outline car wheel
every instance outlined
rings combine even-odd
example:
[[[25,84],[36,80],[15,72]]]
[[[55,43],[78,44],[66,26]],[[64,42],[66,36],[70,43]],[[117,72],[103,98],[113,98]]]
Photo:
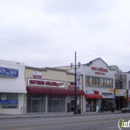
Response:
[[[127,110],[125,110],[121,112],[126,113],[127,113]]]

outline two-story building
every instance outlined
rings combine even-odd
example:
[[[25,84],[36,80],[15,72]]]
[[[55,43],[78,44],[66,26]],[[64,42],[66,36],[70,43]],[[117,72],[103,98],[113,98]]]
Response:
[[[0,60],[0,114],[23,114],[24,100],[24,94],[26,93],[25,78],[25,65],[24,63],[9,61]]]

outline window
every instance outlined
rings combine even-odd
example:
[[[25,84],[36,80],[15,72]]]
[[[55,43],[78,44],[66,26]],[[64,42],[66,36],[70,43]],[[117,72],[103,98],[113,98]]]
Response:
[[[100,86],[100,79],[97,77],[92,77],[86,76],[86,85],[89,86]]]
[[[86,86],[95,86],[108,87],[113,87],[113,80],[112,79],[104,78],[94,77],[86,76]]]
[[[113,80],[111,79],[101,78],[101,86],[104,87],[112,87],[113,85]]]
[[[18,94],[14,93],[0,93],[0,107],[3,108],[18,108]]]
[[[130,81],[128,81],[129,83],[129,90],[130,88]]]

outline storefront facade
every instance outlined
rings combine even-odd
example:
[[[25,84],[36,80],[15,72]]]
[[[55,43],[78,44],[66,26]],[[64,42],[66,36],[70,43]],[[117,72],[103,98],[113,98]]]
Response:
[[[113,91],[115,87],[114,81],[115,79],[115,71],[110,69],[108,65],[100,58],[98,58],[86,64],[82,64],[78,70],[82,75],[83,73],[83,90],[85,91],[85,95],[83,99],[83,111],[85,112],[92,111],[96,111],[97,105],[98,107],[98,109],[100,109],[102,105],[106,111],[107,110],[109,109],[112,104],[113,106],[114,99],[114,95]]]
[[[74,75],[73,73],[69,73],[65,70],[52,68],[42,68],[26,67],[26,78],[25,76],[26,81],[26,85],[27,93],[25,96],[25,103],[26,105],[24,113],[26,114],[33,113],[41,113],[60,112],[73,112],[74,98]],[[77,87],[77,104],[80,108],[82,112],[83,108],[82,98],[85,93],[82,89],[82,85],[79,87]]]
[[[24,102],[24,94],[26,93],[25,78],[24,80],[25,72],[25,67],[24,63],[21,63],[9,61],[0,60],[0,114],[23,114]]]

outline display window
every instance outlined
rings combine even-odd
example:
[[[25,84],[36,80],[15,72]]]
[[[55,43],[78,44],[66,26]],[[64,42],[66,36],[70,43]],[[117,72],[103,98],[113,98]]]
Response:
[[[45,95],[37,94],[27,94],[27,113],[34,113],[41,112],[45,112]]]
[[[7,108],[12,108],[13,109],[18,108],[18,94],[14,93],[0,93],[0,108],[6,109]]]
[[[92,112],[96,111],[96,99],[86,99],[86,112]]]

